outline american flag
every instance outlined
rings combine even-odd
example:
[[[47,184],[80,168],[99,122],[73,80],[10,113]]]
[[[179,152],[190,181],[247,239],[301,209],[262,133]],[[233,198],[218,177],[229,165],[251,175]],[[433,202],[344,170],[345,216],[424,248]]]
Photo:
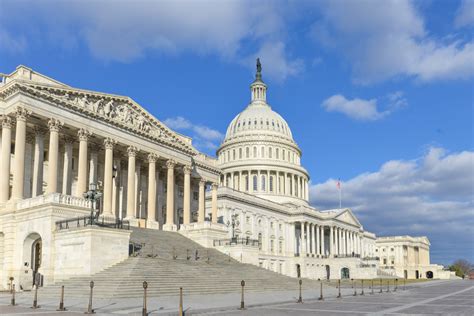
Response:
[[[337,182],[337,185],[336,185],[339,190],[341,189],[340,177]]]

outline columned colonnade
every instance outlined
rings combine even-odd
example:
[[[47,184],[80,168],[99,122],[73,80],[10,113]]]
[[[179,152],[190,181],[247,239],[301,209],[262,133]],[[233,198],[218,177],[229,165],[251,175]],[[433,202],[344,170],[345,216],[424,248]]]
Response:
[[[306,177],[296,174],[275,170],[255,170],[245,170],[225,173],[221,178],[221,185],[244,192],[255,193],[268,193],[295,197],[307,200],[309,199],[308,188],[308,181]]]
[[[0,161],[0,203],[4,203],[51,193],[60,193],[81,198],[88,189],[88,183],[99,181],[99,157],[97,139],[103,144],[103,200],[103,216],[118,216],[117,210],[121,203],[116,203],[120,193],[117,188],[119,181],[119,171],[127,165],[126,190],[123,197],[126,202],[125,215],[126,220],[139,217],[137,200],[139,197],[137,192],[141,179],[137,174],[144,159],[148,167],[146,189],[142,193],[146,198],[141,207],[145,207],[146,218],[150,221],[157,221],[157,198],[159,194],[157,187],[160,170],[164,167],[166,175],[166,199],[164,203],[166,207],[164,227],[172,228],[176,224],[176,198],[182,195],[175,192],[177,178],[184,183],[184,190],[182,194],[183,214],[183,224],[190,224],[192,220],[191,211],[191,200],[193,192],[191,185],[192,180],[199,181],[198,212],[198,222],[203,222],[205,218],[205,189],[207,184],[211,182],[212,194],[212,202],[211,206],[212,222],[217,223],[217,184],[198,176],[193,180],[193,166],[178,163],[172,159],[162,157],[156,152],[141,153],[138,148],[130,144],[119,144],[112,138],[93,134],[86,129],[70,127],[63,133],[63,122],[55,118],[49,118],[46,128],[36,121],[30,122],[33,126],[34,137],[27,137],[27,122],[32,112],[21,106],[17,106],[13,115],[3,115],[1,119],[2,127]],[[31,178],[25,184],[25,149],[27,142],[34,142],[32,157]],[[47,160],[46,189],[43,189],[43,172],[45,152],[45,137],[49,132],[49,144],[47,148]],[[15,126],[12,188],[10,194],[10,183],[12,147],[12,131]],[[77,158],[77,181],[73,184],[73,158]],[[64,139],[64,156],[60,161],[60,139]],[[62,185],[59,189],[59,174],[62,161]],[[78,155],[73,157],[73,147],[78,142]],[[70,137],[71,130],[76,130],[77,137]],[[129,159],[125,164],[120,161],[124,155]],[[95,142],[89,142],[93,136]]]
[[[362,236],[358,231],[332,225],[324,225],[308,222],[300,222],[301,232],[299,245],[295,245],[296,252],[303,256],[311,255],[322,257],[347,257],[364,256],[364,250]]]

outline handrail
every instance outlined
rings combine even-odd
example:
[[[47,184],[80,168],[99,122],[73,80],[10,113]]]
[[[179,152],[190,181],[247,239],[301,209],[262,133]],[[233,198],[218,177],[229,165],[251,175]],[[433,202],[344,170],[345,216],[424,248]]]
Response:
[[[257,247],[260,245],[259,240],[252,239],[246,238],[238,238],[234,238],[226,239],[214,240],[213,243],[214,246],[225,246],[241,244],[242,245],[247,245]]]
[[[129,221],[116,218],[108,217],[104,216],[98,219],[96,218],[92,218],[89,216],[82,216],[80,217],[73,218],[62,220],[56,221],[56,230],[63,230],[72,228],[76,228],[90,226],[94,225],[96,226],[110,228],[130,230],[130,225]]]

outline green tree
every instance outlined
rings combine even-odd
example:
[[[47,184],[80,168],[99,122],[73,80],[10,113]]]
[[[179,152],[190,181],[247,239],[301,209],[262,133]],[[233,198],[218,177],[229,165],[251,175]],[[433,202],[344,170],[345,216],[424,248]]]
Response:
[[[470,271],[474,269],[474,265],[472,264],[468,261],[464,259],[457,259],[450,267],[449,265],[449,270],[451,271],[455,271],[456,276],[463,277],[469,273]]]

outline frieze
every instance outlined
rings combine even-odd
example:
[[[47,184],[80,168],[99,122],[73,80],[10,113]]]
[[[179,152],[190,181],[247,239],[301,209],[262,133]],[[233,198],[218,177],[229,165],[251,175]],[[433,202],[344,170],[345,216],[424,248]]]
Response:
[[[1,95],[4,99],[20,90],[31,93],[33,95],[42,97],[73,110],[84,113],[91,117],[95,117],[118,126],[122,127],[141,135],[161,142],[165,144],[185,151],[190,154],[197,154],[196,150],[191,146],[187,144],[155,118],[147,113],[127,97],[122,97],[76,90],[68,90],[30,84],[21,83],[10,87],[2,91]]]

